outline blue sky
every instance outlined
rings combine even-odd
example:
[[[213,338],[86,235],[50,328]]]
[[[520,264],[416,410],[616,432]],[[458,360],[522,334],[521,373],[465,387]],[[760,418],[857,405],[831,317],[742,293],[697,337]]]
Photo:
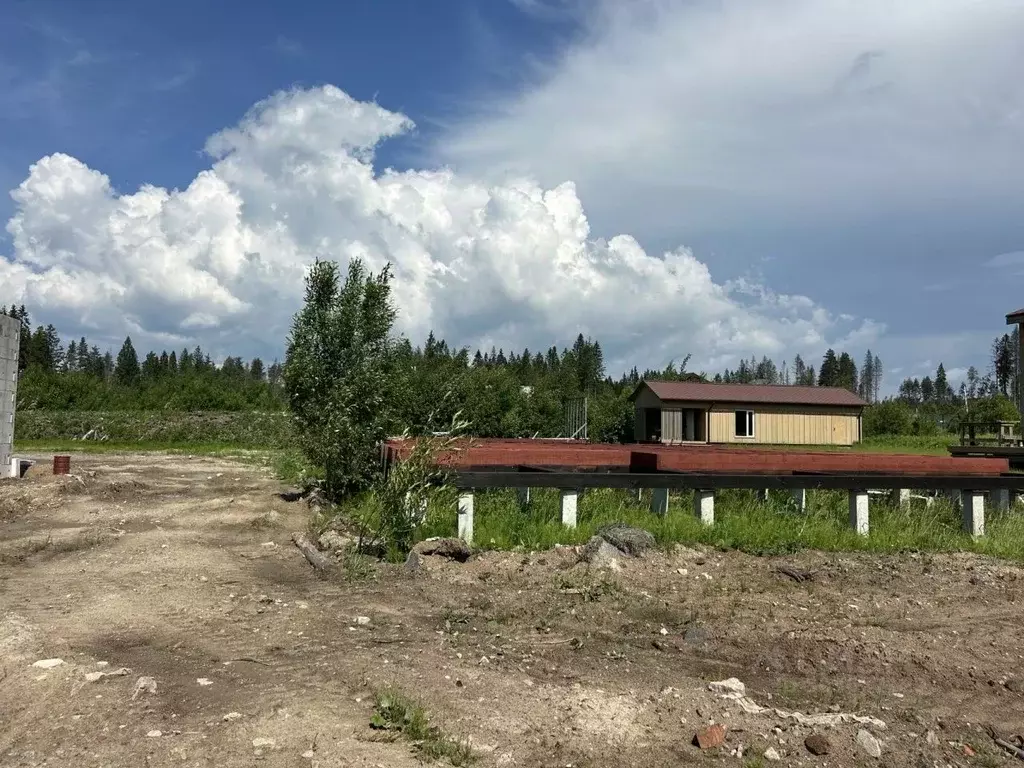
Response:
[[[1009,0],[908,0],[896,10],[883,0],[758,3],[748,0],[481,0],[310,2],[0,2],[0,189],[29,185],[21,195],[0,197],[0,221],[12,221],[0,242],[0,279],[7,294],[34,307],[37,318],[115,345],[126,329],[152,346],[201,343],[221,354],[276,354],[301,292],[301,270],[316,256],[397,262],[405,332],[421,338],[431,326],[460,343],[515,346],[570,339],[580,330],[606,340],[612,365],[659,364],[692,351],[698,367],[717,368],[751,354],[816,359],[827,346],[878,351],[890,372],[890,391],[904,374],[922,375],[942,360],[953,370],[987,366],[988,346],[1007,312],[1024,304],[1024,87],[1020,83],[1024,7]],[[220,155],[204,152],[210,137],[237,126]],[[239,122],[254,105],[283,90],[290,101],[256,108],[247,127]],[[130,219],[131,237],[113,223],[122,214]],[[379,172],[389,165],[405,175],[386,179]]]

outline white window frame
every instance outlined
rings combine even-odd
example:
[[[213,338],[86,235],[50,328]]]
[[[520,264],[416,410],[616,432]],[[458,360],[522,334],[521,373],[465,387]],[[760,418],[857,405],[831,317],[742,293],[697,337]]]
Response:
[[[737,409],[734,413],[734,433],[736,438],[745,439],[753,439],[755,436],[755,411],[747,409]],[[740,413],[746,414],[746,420],[747,434],[740,434],[736,427],[738,426],[736,420]]]

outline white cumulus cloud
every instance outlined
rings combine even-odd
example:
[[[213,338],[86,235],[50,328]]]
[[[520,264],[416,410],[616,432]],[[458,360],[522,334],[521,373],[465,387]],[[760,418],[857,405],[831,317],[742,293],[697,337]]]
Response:
[[[374,151],[380,142],[412,130],[411,119],[328,86],[279,93],[253,107],[240,123],[209,138],[206,148],[212,163],[182,191],[147,185],[131,193],[116,191],[103,173],[63,153],[40,159],[12,195],[17,209],[7,225],[14,251],[0,262],[0,301],[17,301],[68,332],[116,345],[127,331],[142,348],[200,343],[214,354],[280,355],[291,317],[301,301],[303,274],[316,257],[344,262],[357,255],[375,269],[394,264],[400,330],[418,342],[432,329],[457,344],[542,348],[555,341],[568,344],[578,331],[600,339],[612,366],[662,364],[691,351],[697,364],[728,365],[749,354],[818,354],[827,343],[871,341],[882,329],[869,321],[835,317],[807,297],[782,295],[750,280],[716,283],[707,266],[683,245],[667,253],[649,254],[632,235],[595,239],[573,182],[544,187],[526,177],[491,185],[446,169],[399,171],[374,168]]]

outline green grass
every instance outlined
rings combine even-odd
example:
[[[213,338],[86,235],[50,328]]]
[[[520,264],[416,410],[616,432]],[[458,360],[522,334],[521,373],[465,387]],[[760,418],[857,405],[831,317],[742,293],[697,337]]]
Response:
[[[178,442],[158,441],[136,442],[85,441],[52,439],[41,439],[37,440],[17,440],[14,445],[15,454],[52,453],[81,453],[94,454],[140,452],[160,452],[180,454],[213,455],[267,453],[269,451],[241,447],[232,443],[220,442]]]
[[[848,524],[848,495],[841,491],[810,491],[807,512],[798,514],[785,492],[774,492],[766,505],[757,502],[752,491],[724,490],[716,493],[716,523],[704,527],[692,513],[692,493],[673,494],[668,515],[654,515],[627,492],[601,489],[587,492],[579,501],[578,528],[569,530],[561,526],[558,491],[534,489],[529,508],[520,511],[514,491],[505,490],[476,493],[474,515],[474,542],[484,549],[541,551],[559,544],[582,544],[605,523],[622,522],[649,530],[663,548],[676,544],[704,544],[723,549],[736,549],[759,555],[779,555],[806,549],[829,551],[869,551],[878,553],[972,551],[1024,562],[1024,514],[988,512],[986,537],[975,540],[960,531],[960,515],[947,501],[939,500],[929,509],[919,502],[903,509],[872,497],[870,535],[858,536]],[[420,536],[452,536],[457,529],[453,494],[440,494],[431,502],[427,522],[420,530]]]
[[[476,759],[467,741],[451,738],[437,726],[431,724],[425,709],[397,689],[387,689],[376,693],[374,710],[370,724],[375,729],[392,732],[410,741],[420,755],[429,760],[445,759],[453,766],[467,766]]]
[[[926,436],[907,435],[893,436],[883,436],[868,438],[853,448],[859,452],[924,454],[929,455],[949,455],[948,446],[958,443],[958,436],[949,434]]]

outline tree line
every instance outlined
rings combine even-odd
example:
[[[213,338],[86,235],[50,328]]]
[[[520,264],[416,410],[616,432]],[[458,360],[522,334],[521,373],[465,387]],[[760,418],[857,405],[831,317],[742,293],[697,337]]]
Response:
[[[741,361],[736,368],[712,374],[688,370],[690,355],[681,355],[661,368],[632,369],[614,378],[608,374],[600,341],[579,334],[571,346],[511,351],[493,347],[487,351],[454,346],[430,333],[421,346],[405,338],[394,339],[388,348],[390,380],[400,382],[391,401],[391,431],[440,429],[459,413],[472,424],[474,433],[484,437],[566,436],[566,405],[587,398],[588,435],[592,440],[627,441],[633,438],[633,410],[628,397],[641,379],[688,380],[731,383],[845,387],[870,403],[879,402],[884,370],[878,356],[867,350],[859,367],[849,352],[827,349],[817,368],[798,356],[778,364],[766,356]],[[288,404],[283,363],[232,356],[217,364],[201,347],[139,354],[128,336],[116,356],[83,338],[64,343],[54,325],[32,327],[27,310],[21,306],[0,310],[22,322],[19,407],[52,410],[283,410]],[[941,363],[933,376],[904,380],[895,399],[904,409],[893,430],[924,433],[953,426],[965,400],[952,391]],[[1016,387],[1016,338],[1008,333],[994,342],[992,371],[983,377],[972,368],[960,390],[969,406],[999,394],[1007,395]]]

